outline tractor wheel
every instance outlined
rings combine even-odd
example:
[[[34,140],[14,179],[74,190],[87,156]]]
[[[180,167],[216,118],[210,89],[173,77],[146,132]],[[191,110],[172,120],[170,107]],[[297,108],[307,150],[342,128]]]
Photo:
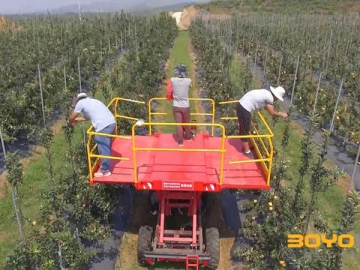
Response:
[[[139,228],[138,239],[137,247],[138,257],[138,264],[141,266],[145,266],[146,264],[146,262],[144,254],[149,251],[151,251],[152,245],[152,235],[153,231],[151,227],[149,226],[143,226]]]
[[[208,253],[209,254],[211,258],[209,264],[208,269],[216,270],[218,268],[220,257],[220,241],[219,232],[217,228],[211,227],[212,228],[207,228],[205,233],[206,235],[206,253]]]

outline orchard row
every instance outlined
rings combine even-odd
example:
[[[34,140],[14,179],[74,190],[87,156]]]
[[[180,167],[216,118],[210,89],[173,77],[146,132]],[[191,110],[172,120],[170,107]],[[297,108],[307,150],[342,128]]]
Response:
[[[69,99],[77,90],[77,57],[80,57],[82,82],[90,80],[92,94],[101,94],[105,103],[115,96],[144,100],[157,94],[165,74],[164,70],[171,46],[177,34],[176,21],[164,14],[148,18],[135,17],[125,14],[117,14],[110,17],[93,17],[85,18],[80,22],[73,18],[52,17],[44,19],[33,19],[16,32],[3,34],[6,38],[16,40],[13,50],[33,52],[24,57],[29,74],[25,77],[13,71],[14,65],[20,65],[21,57],[16,57],[9,69],[8,76],[20,76],[12,84],[6,80],[7,90],[13,97],[13,104],[8,101],[6,122],[6,133],[11,136],[16,122],[24,121],[26,128],[39,130],[41,145],[46,148],[47,165],[43,164],[44,171],[39,168],[35,179],[24,178],[22,168],[19,164],[19,158],[15,153],[7,152],[8,181],[17,195],[34,196],[30,201],[36,203],[40,209],[32,228],[30,230],[28,220],[20,213],[27,212],[27,207],[34,207],[20,203],[27,198],[20,198],[15,209],[20,216],[19,228],[21,243],[17,248],[13,239],[7,239],[9,243],[14,243],[13,255],[9,251],[1,256],[8,257],[5,269],[58,269],[70,268],[74,269],[89,268],[89,264],[98,256],[101,249],[89,248],[99,240],[109,237],[115,224],[114,215],[122,209],[120,197],[123,191],[122,187],[114,185],[101,185],[89,186],[86,154],[80,130],[62,126],[65,137],[63,148],[56,152],[52,151],[51,144],[60,138],[55,137],[50,125],[43,129],[37,122],[42,120],[40,101],[37,97],[39,92],[39,85],[36,78],[36,62],[42,61],[43,85],[46,117],[50,117],[52,110],[64,102],[62,109],[66,117],[69,113]],[[45,182],[45,190],[35,187],[36,191],[31,195],[27,195],[28,190],[23,190],[23,179]],[[145,107],[128,105],[125,110],[131,115],[145,118],[147,111]],[[128,132],[131,123],[123,121],[118,125],[119,133]],[[25,50],[19,42],[28,39]],[[30,89],[21,87],[27,83],[32,84]],[[26,117],[32,113],[36,113],[32,120]],[[61,75],[65,69],[66,81]],[[97,80],[93,81],[96,71],[98,76]],[[42,53],[38,54],[38,43]],[[62,160],[59,165],[54,160]],[[108,65],[105,71],[104,62]]]

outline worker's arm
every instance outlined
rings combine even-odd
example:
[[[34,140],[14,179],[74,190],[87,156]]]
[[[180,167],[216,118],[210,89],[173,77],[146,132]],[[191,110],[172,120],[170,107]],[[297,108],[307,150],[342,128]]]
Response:
[[[79,113],[78,113],[74,111],[70,114],[68,121],[68,124],[72,126],[75,124],[77,124],[79,122],[87,121],[87,119],[83,117],[77,117]]]
[[[268,103],[265,107],[265,108],[271,116],[276,117],[280,117],[286,119],[288,117],[287,113],[283,112],[277,112],[274,107],[273,105],[269,104]]]
[[[78,113],[74,111],[70,114],[70,115],[68,119],[68,125],[73,126],[76,122],[76,120],[75,120],[79,113]]]

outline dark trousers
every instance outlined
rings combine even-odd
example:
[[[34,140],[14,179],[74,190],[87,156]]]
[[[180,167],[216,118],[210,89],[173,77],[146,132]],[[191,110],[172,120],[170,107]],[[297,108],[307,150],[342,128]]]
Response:
[[[238,119],[239,129],[239,134],[240,136],[243,135],[245,136],[250,134],[251,115],[251,113],[244,108],[243,107],[240,103],[237,103],[236,108],[237,115]],[[250,140],[247,138],[242,138],[241,140],[244,142],[248,142]]]
[[[177,123],[190,123],[190,107],[185,108],[179,107],[173,107],[173,112],[174,118]],[[180,126],[176,126],[176,133],[178,142],[182,142],[184,138],[184,136],[183,127],[179,125]],[[192,138],[191,131],[191,126],[185,126],[185,138],[186,140],[190,140]]]

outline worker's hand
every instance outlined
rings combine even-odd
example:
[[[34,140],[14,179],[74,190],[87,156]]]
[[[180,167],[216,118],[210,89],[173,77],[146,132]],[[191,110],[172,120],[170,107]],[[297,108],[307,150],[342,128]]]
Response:
[[[79,117],[75,118],[75,123],[82,122],[82,121],[86,121],[87,120],[83,117]]]
[[[69,121],[67,121],[67,126],[70,127],[74,127],[74,123],[72,123]]]
[[[282,118],[286,120],[288,119],[288,114],[284,112],[282,112],[281,115]]]

